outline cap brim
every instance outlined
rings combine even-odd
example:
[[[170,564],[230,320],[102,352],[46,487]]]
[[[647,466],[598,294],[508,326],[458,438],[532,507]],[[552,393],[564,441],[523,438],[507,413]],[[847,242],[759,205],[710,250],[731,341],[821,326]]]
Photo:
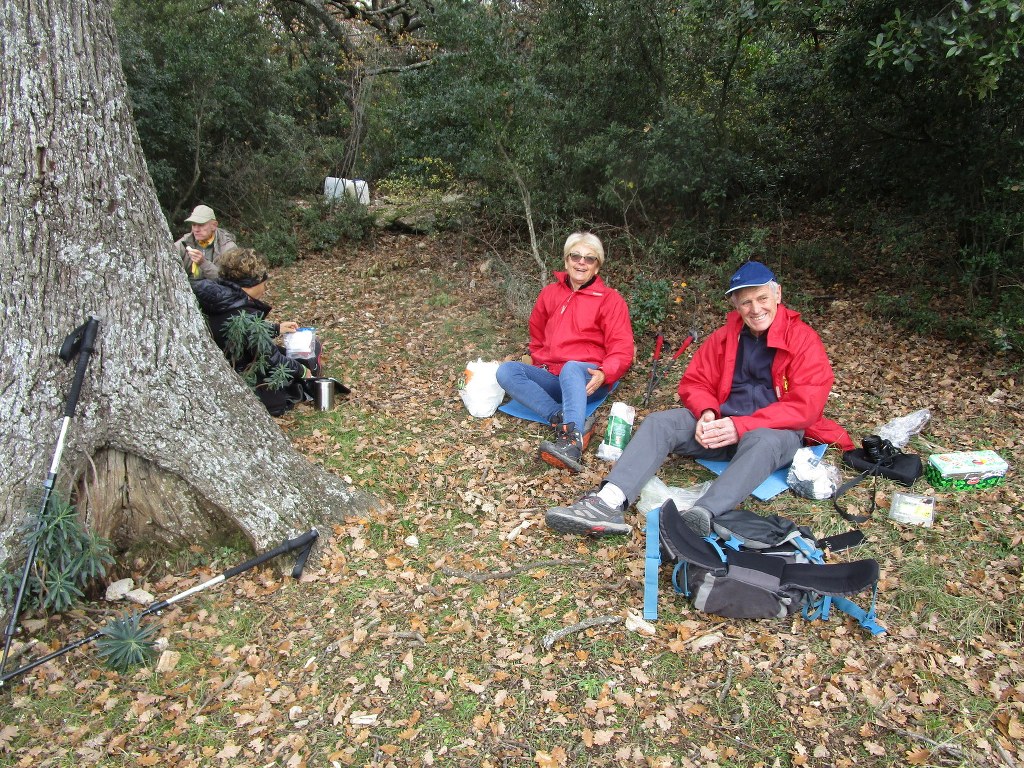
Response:
[[[749,283],[729,288],[725,293],[726,297],[727,296],[736,291],[752,287],[759,287],[770,284],[773,280],[767,280],[767,281],[755,283]]]

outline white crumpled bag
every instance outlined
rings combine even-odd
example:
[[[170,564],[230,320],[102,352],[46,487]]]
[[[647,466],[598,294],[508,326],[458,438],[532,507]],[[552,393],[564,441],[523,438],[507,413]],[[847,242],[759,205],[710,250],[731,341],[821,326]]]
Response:
[[[711,481],[706,481],[696,485],[684,488],[676,486],[669,486],[655,475],[642,488],[640,497],[636,503],[637,510],[644,515],[652,509],[662,506],[670,497],[675,503],[677,510],[681,512],[690,509],[699,498],[705,494],[711,485]]]
[[[930,409],[925,408],[913,412],[904,416],[893,419],[877,430],[876,434],[884,440],[889,440],[894,447],[902,449],[906,446],[912,436],[919,433],[930,419]]]
[[[796,494],[805,498],[818,500],[830,498],[834,493],[841,483],[841,476],[838,469],[833,465],[819,459],[810,448],[805,447],[798,450],[795,454],[787,476],[787,484]]]
[[[479,418],[486,418],[492,416],[504,398],[505,392],[496,379],[496,373],[500,362],[486,361],[479,359],[467,363],[464,375],[464,380],[459,389],[459,393],[467,409],[472,416]]]

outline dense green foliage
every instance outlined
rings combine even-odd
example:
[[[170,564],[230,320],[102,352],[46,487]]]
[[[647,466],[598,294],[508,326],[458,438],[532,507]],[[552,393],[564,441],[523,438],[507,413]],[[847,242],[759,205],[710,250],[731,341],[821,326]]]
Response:
[[[614,225],[639,247],[680,263],[730,258],[756,214],[759,227],[780,226],[804,211],[861,221],[857,232],[867,240],[884,230],[910,232],[910,240],[877,252],[853,270],[832,264],[826,271],[845,281],[878,268],[939,277],[925,292],[957,297],[959,313],[997,327],[998,344],[1020,348],[1024,331],[1018,307],[1024,275],[1024,21],[1018,1],[993,0],[967,5],[881,0],[696,0],[692,2],[589,0],[446,0],[406,4],[416,22],[391,35],[359,21],[359,4],[334,0],[331,20],[311,16],[303,4],[286,0],[242,0],[214,5],[118,0],[124,55],[144,146],[164,205],[170,216],[203,199],[242,219],[241,229],[280,262],[304,245],[328,249],[338,237],[365,237],[367,224],[349,216],[320,227],[330,211],[284,215],[289,197],[313,192],[325,174],[367,178],[376,190],[422,176],[424,167],[449,169],[448,186],[472,190],[486,217],[506,232],[524,238],[526,218],[553,241],[569,227]],[[919,234],[943,247],[929,251],[916,247]],[[906,264],[893,261],[894,250],[911,258]]]
[[[41,520],[31,515],[26,521],[22,539],[27,550],[35,546],[35,556],[28,574],[23,601],[25,607],[56,613],[65,611],[84,595],[84,590],[92,583],[100,580],[105,576],[107,567],[113,563],[109,542],[89,531],[84,530],[77,517],[75,507],[51,495]],[[12,605],[20,585],[25,563],[8,562],[8,568],[0,576],[0,586],[4,591],[6,603]]]

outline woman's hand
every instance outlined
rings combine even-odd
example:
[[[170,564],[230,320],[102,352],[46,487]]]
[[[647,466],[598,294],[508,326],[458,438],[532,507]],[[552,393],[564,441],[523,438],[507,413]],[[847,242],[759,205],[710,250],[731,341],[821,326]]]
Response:
[[[296,332],[298,330],[298,326],[297,322],[291,321],[286,321],[279,324],[280,333],[283,334]]]
[[[596,369],[588,369],[588,373],[592,375],[586,387],[586,393],[588,397],[594,394],[597,389],[603,385],[606,379],[604,372],[600,368]]]

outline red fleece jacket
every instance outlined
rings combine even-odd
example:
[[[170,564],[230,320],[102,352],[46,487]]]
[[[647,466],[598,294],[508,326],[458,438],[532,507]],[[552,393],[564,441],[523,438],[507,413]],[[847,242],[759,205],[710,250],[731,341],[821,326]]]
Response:
[[[753,429],[764,428],[804,430],[806,443],[836,444],[844,451],[854,448],[846,429],[822,415],[834,380],[833,371],[823,344],[816,332],[800,319],[800,314],[781,305],[767,333],[767,345],[776,350],[771,373],[777,401],[746,416],[732,416],[733,421],[740,436]],[[719,328],[701,345],[681,379],[678,390],[682,403],[696,416],[709,409],[720,415],[720,408],[730,395],[743,321],[737,312],[730,311],[724,325]]]
[[[574,291],[567,282],[567,272],[555,271],[556,282],[547,285],[541,290],[529,320],[530,354],[534,365],[545,367],[556,376],[565,362],[596,362],[604,373],[606,386],[613,384],[629,369],[634,357],[634,340],[629,312],[625,301],[617,291],[606,286],[598,275],[587,287]]]

